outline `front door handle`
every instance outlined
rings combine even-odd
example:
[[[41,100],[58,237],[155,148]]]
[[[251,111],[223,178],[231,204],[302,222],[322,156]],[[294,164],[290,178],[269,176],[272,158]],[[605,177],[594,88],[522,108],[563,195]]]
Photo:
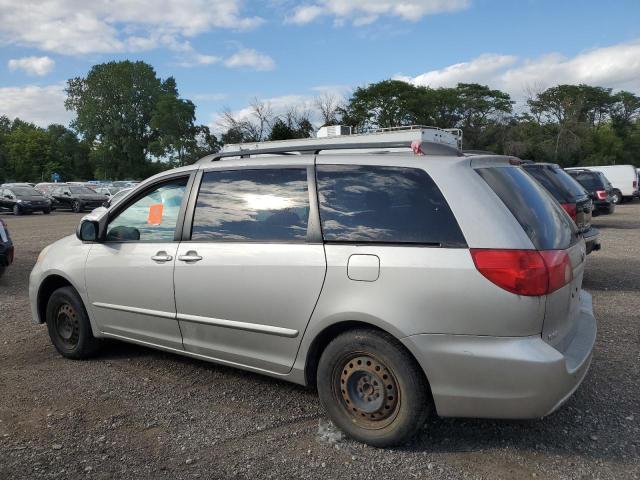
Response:
[[[187,254],[178,256],[178,260],[189,263],[194,263],[200,261],[203,257],[199,256],[197,252],[193,250],[187,252],[185,253]]]
[[[152,256],[151,259],[156,262],[163,263],[173,260],[173,257],[165,252],[166,251],[158,251],[156,255]]]

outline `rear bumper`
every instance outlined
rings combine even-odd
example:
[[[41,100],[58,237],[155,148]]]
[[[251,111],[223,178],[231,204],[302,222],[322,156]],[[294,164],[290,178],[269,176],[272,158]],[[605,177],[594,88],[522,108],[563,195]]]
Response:
[[[404,344],[416,357],[427,375],[439,416],[462,417],[525,419],[543,417],[553,412],[569,398],[582,382],[590,366],[596,335],[596,321],[592,313],[591,296],[582,290],[580,311],[573,339],[562,353],[542,340],[541,336],[519,337],[500,337],[426,334],[407,337],[402,340]]]
[[[587,231],[582,234],[586,244],[586,253],[588,254],[592,252],[592,251],[596,251],[601,249],[600,238],[600,233],[597,229],[592,227]]]
[[[14,254],[14,249],[13,245],[0,245],[0,267],[5,267],[9,266],[13,262]]]

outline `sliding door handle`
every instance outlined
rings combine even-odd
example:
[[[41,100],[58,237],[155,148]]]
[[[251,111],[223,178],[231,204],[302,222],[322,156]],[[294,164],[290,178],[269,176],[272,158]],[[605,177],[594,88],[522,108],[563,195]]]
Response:
[[[189,251],[184,255],[182,255],[178,256],[178,260],[188,263],[194,263],[199,261],[203,259],[203,257],[199,256],[197,252],[192,250],[193,251]]]
[[[172,256],[168,254],[164,251],[158,251],[156,255],[152,256],[151,259],[156,262],[163,263],[173,260],[173,256]]]

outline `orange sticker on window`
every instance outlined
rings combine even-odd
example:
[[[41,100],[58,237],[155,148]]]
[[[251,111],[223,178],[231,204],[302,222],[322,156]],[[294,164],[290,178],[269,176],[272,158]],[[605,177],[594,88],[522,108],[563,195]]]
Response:
[[[147,223],[151,225],[159,225],[162,223],[163,209],[163,204],[154,204],[150,205]]]

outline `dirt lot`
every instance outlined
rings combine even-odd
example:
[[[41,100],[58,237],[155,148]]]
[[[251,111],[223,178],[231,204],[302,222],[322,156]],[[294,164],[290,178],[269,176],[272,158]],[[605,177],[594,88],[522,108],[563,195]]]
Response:
[[[327,422],[313,391],[264,377],[130,345],[110,343],[98,359],[76,362],[60,358],[49,342],[45,326],[31,325],[27,294],[28,275],[39,251],[48,243],[73,232],[80,216],[66,213],[17,217],[0,214],[8,223],[16,245],[16,262],[0,280],[0,479],[37,478],[421,478],[640,478],[640,203],[620,206],[615,214],[594,219],[602,233],[604,250],[591,254],[583,286],[593,293],[599,332],[594,362],[583,385],[559,413],[538,421],[505,421],[432,419],[416,441],[400,449],[378,450],[342,438]]]

